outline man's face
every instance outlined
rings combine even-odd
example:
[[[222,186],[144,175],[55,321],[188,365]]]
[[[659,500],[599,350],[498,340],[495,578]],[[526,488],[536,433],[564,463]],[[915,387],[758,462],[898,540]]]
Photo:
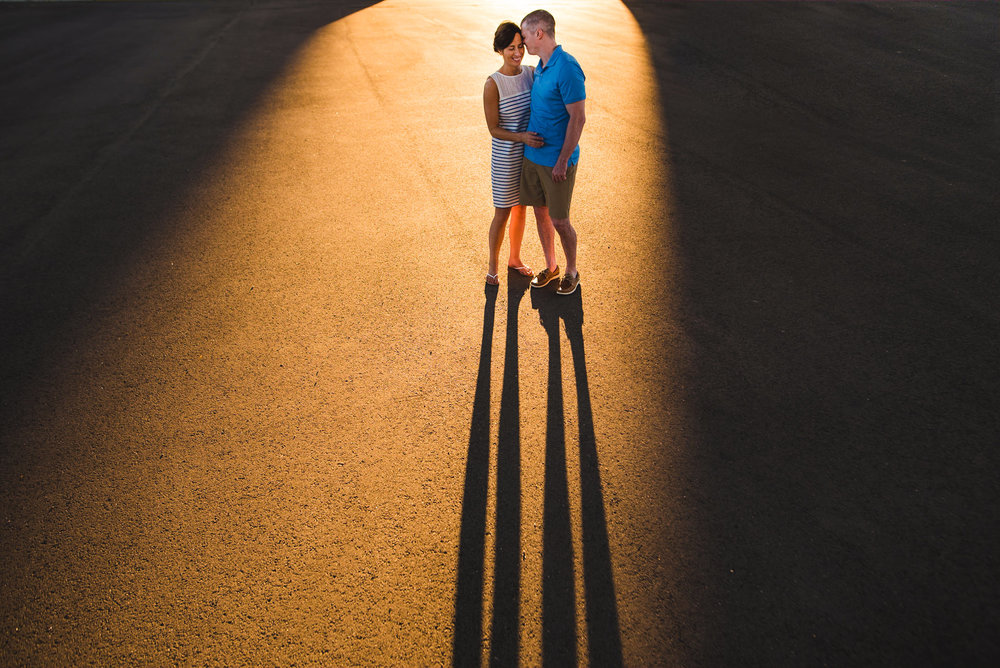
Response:
[[[529,54],[534,55],[538,55],[537,46],[538,48],[540,30],[535,27],[530,27],[526,24],[522,24],[521,27],[525,48],[526,47]]]

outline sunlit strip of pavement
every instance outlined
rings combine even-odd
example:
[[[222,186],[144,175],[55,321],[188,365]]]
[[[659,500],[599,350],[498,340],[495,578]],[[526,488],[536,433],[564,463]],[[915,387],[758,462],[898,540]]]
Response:
[[[481,86],[498,62],[490,47],[494,26],[531,8],[481,3],[389,2],[355,12],[316,31],[159,219],[162,229],[92,303],[78,309],[44,378],[37,379],[4,436],[15,452],[6,506],[16,521],[4,549],[22,548],[29,557],[6,574],[7,655],[39,661],[392,664],[430,664],[452,660],[462,501],[483,329],[486,230],[490,216],[488,136],[482,116]],[[490,358],[489,459],[483,544],[482,657],[491,653],[495,560],[496,454],[509,328],[516,318],[520,409],[506,418],[519,421],[521,531],[519,656],[530,665],[555,648],[584,659],[607,649],[586,609],[596,599],[619,627],[621,651],[630,662],[648,663],[680,651],[660,613],[673,576],[664,536],[686,530],[663,496],[683,417],[665,344],[682,345],[670,329],[671,291],[626,288],[622,269],[653,266],[669,278],[671,248],[658,245],[666,219],[667,178],[660,169],[664,140],[645,43],[628,11],[618,2],[552,3],[561,44],[578,58],[588,75],[588,118],[573,216],[581,237],[580,323],[561,317],[553,296],[526,294],[509,309],[506,276],[497,298]],[[248,47],[233,44],[284,20],[266,7],[250,11],[121,150],[154,168],[171,161],[170,130]],[[604,589],[588,592],[587,523],[606,539]],[[129,215],[129,205],[85,198],[80,220]],[[557,563],[568,579],[548,605],[543,600],[543,567]],[[89,192],[111,192],[118,165],[113,161],[92,179]],[[530,220],[524,257],[536,267],[542,257]],[[552,461],[554,429],[560,429],[567,462]],[[566,481],[562,495],[544,491],[555,473]],[[546,542],[556,530],[566,535],[556,548]],[[553,503],[563,519],[552,528]],[[552,626],[565,612],[570,626]]]

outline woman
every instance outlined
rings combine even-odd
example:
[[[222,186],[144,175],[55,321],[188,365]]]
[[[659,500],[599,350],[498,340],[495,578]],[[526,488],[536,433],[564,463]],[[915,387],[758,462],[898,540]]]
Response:
[[[500,248],[506,223],[510,219],[510,251],[508,266],[525,276],[533,276],[533,271],[520,260],[520,249],[525,225],[525,207],[518,204],[521,166],[524,143],[538,148],[544,144],[538,134],[526,132],[530,111],[530,97],[535,67],[520,64],[526,50],[519,27],[511,22],[504,22],[496,30],[493,49],[503,57],[503,66],[486,80],[484,92],[484,105],[486,120],[492,138],[491,179],[495,212],[489,232],[489,265],[486,282],[491,285],[499,285],[497,268]]]

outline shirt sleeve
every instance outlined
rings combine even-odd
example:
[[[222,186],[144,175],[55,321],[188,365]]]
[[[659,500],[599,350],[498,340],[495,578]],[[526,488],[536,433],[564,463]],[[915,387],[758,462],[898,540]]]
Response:
[[[582,100],[586,99],[585,84],[585,76],[581,68],[577,62],[573,61],[564,66],[557,85],[564,104],[568,105]]]

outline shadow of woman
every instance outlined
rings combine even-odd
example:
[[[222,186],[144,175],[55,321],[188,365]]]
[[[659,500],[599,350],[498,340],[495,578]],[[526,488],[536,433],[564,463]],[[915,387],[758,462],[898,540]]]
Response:
[[[498,427],[496,513],[493,608],[490,659],[491,665],[516,665],[519,656],[520,604],[521,506],[520,427],[518,353],[518,309],[531,279],[510,271],[508,277],[506,338],[503,381]],[[484,566],[488,475],[490,452],[490,389],[493,334],[497,286],[487,286],[482,343],[470,430],[460,534],[458,573],[454,625],[453,666],[478,666],[481,662],[483,572]]]
[[[498,427],[496,509],[493,616],[491,630],[490,665],[499,666],[516,665],[518,661],[520,620],[521,513],[520,418],[519,393],[518,314],[521,301],[530,284],[530,278],[509,270],[504,371]]]
[[[480,662],[480,642],[482,622],[483,567],[489,458],[490,424],[490,393],[492,350],[496,302],[498,291],[497,286],[486,285],[481,348],[471,421],[463,495],[462,515],[460,527],[458,567],[454,623],[453,662],[454,666],[478,666]]]
[[[571,296],[559,296],[548,290],[532,290],[531,301],[548,336],[549,358],[548,368],[545,479],[543,498],[543,552],[542,577],[543,665],[572,665],[577,663],[575,612],[576,608],[566,454],[559,322],[563,321],[571,349],[577,392],[579,439],[584,598],[588,656],[590,665],[622,666],[621,641],[607,527],[584,349],[582,293],[581,287]]]

